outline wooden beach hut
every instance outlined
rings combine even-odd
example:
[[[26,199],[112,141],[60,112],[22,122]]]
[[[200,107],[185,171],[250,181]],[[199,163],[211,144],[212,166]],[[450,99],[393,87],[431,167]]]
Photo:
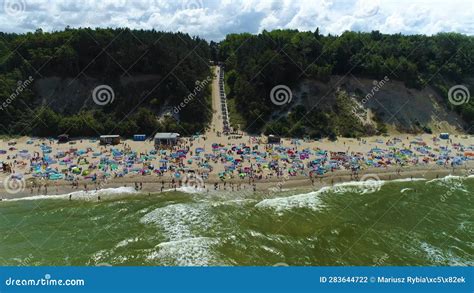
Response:
[[[111,145],[115,145],[120,144],[120,136],[118,135],[101,135],[100,138],[100,144],[105,145],[109,144]]]

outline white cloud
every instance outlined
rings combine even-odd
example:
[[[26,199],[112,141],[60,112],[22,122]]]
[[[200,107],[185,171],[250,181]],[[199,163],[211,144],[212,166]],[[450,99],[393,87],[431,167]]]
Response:
[[[287,28],[312,31],[319,27],[322,33],[339,34],[346,30],[366,31],[377,30],[386,33],[396,33],[413,34],[417,33],[432,34],[445,31],[452,31],[474,35],[474,2],[470,0],[421,0],[415,1],[403,0],[253,0],[129,0],[0,0],[0,15],[1,31],[18,32],[34,31],[37,27],[47,31],[63,29],[67,25],[74,27],[123,27],[164,30],[169,31],[182,31],[209,39],[220,40],[228,33],[239,32],[257,33],[265,29]]]

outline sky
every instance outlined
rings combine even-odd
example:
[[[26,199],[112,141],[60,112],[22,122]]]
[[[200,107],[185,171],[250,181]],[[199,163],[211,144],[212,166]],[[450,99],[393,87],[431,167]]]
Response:
[[[282,29],[297,29],[301,31],[314,31],[318,26],[321,33],[338,35],[347,30],[368,32],[376,29],[384,33],[421,34],[431,35],[440,32],[456,32],[474,36],[474,0],[339,0],[214,0],[0,0],[0,31],[23,33],[41,28],[45,31],[61,30],[68,26],[73,27],[126,27],[140,29],[152,29],[164,31],[179,31],[216,41],[222,40],[226,34],[247,32],[258,33],[263,30]]]

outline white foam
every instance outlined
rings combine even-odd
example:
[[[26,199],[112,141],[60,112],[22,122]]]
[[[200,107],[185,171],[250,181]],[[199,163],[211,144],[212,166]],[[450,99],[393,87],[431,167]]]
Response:
[[[428,259],[437,263],[440,263],[446,261],[446,260],[441,251],[437,248],[425,242],[421,242],[420,247],[426,254]]]
[[[147,256],[147,261],[158,261],[158,264],[163,265],[188,266],[205,266],[217,264],[218,259],[212,251],[214,245],[218,244],[218,239],[206,237],[195,237],[193,238],[189,238],[161,243],[156,246],[154,251]]]
[[[191,186],[183,186],[178,188],[175,190],[185,193],[193,194],[198,193],[202,193],[206,191],[204,188],[196,187],[198,188]]]
[[[83,191],[77,191],[66,194],[54,195],[37,195],[26,197],[14,198],[8,199],[4,199],[4,201],[14,201],[33,200],[56,199],[69,199],[69,195],[73,199],[87,199],[85,200],[92,199],[96,200],[98,196],[104,197],[116,195],[130,194],[139,193],[132,187],[119,187],[117,188],[108,188],[96,190],[92,190],[87,192]]]
[[[376,192],[380,190],[385,183],[385,181],[381,180],[367,180],[363,181],[353,181],[336,184],[329,190],[337,194],[344,194],[349,192],[354,193],[367,194]]]
[[[308,208],[314,210],[320,210],[323,206],[322,202],[319,195],[331,189],[329,187],[325,187],[320,190],[308,193],[303,194],[299,194],[291,196],[267,199],[261,201],[256,204],[255,207],[260,208],[269,208],[273,209],[280,214],[284,211],[296,208]]]
[[[464,183],[463,181],[470,177],[468,177],[449,175],[448,176],[441,178],[434,179],[427,182],[426,183],[426,184],[433,183],[437,184],[437,185],[445,187],[450,189],[451,191],[456,190],[468,193],[468,192],[465,188]]]
[[[450,249],[445,251],[433,245],[426,242],[417,240],[420,248],[426,256],[426,258],[430,260],[434,265],[460,266],[472,266],[474,262],[470,260],[462,259],[454,254],[453,255],[453,249],[457,248],[455,246]]]
[[[426,183],[443,182],[450,182],[460,180],[467,178],[469,178],[469,176],[467,177],[459,176],[450,174],[446,176],[445,177],[433,179],[426,182]]]
[[[162,191],[165,192],[171,192],[178,191],[184,193],[192,194],[203,193],[207,191],[203,188],[197,188],[190,186],[182,186],[175,189],[174,188],[170,189],[166,189]]]
[[[125,239],[119,242],[115,247],[116,248],[124,247],[131,243],[133,243],[139,241],[139,238],[138,237],[134,237],[136,238]]]
[[[294,195],[287,197],[281,197],[263,200],[257,203],[254,207],[261,208],[272,208],[280,214],[286,210],[297,208],[309,208],[313,210],[319,210],[324,206],[321,200],[320,195],[327,192],[332,192],[338,194],[342,194],[350,192],[354,193],[367,194],[379,191],[384,184],[391,182],[401,182],[424,181],[424,178],[401,178],[403,179],[385,180],[375,180],[351,181],[334,184],[335,185],[321,188],[320,190],[308,193]],[[403,189],[402,193],[408,190],[409,189]]]
[[[164,235],[168,240],[157,245],[152,253],[146,258],[149,260],[158,260],[159,264],[185,266],[203,266],[208,265],[215,261],[212,251],[212,245],[218,242],[217,239],[195,235],[201,231],[208,231],[217,223],[208,210],[208,204],[202,203],[186,203],[182,204],[174,204],[158,208],[148,213],[141,218],[140,222],[147,224],[154,223],[164,231]]]
[[[68,195],[66,194],[62,194],[60,195],[38,195],[26,197],[15,198],[3,199],[3,201],[7,201],[9,202],[13,201],[34,200],[53,199],[59,199],[68,198]]]
[[[399,192],[404,193],[408,191],[412,191],[414,189],[410,188],[404,188]]]
[[[154,223],[164,230],[166,237],[171,241],[194,237],[193,230],[199,230],[204,231],[210,228],[215,221],[210,215],[210,213],[204,208],[204,204],[195,204],[188,203],[184,204],[174,204],[158,208],[148,213],[141,218],[140,222],[146,224]]]
[[[400,179],[396,179],[385,181],[383,182],[404,182],[421,181],[426,181],[426,179],[424,178],[402,178]]]

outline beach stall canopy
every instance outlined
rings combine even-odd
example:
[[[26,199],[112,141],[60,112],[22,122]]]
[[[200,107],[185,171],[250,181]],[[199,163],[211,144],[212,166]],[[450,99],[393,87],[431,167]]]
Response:
[[[119,144],[120,142],[120,136],[118,135],[101,135],[100,138],[100,143],[104,145],[108,144],[115,145]]]
[[[162,145],[170,146],[176,144],[180,134],[176,133],[156,133],[154,140],[155,147],[158,147]]]
[[[146,135],[144,134],[136,134],[133,136],[133,140],[136,141],[145,141],[146,139]]]

